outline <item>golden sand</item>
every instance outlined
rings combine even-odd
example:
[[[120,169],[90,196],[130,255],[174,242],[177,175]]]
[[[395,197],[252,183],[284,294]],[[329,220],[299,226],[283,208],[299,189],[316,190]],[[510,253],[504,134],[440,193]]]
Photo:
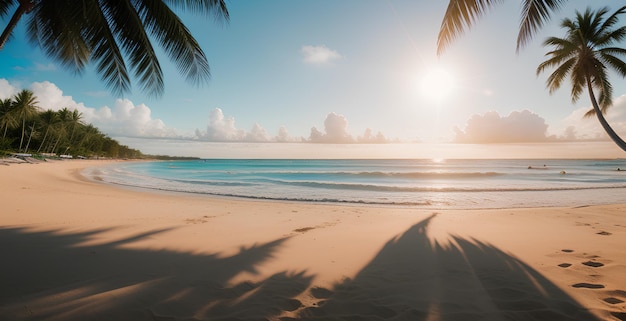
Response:
[[[430,211],[423,209],[254,201],[129,190],[81,178],[80,169],[102,165],[107,162],[71,160],[34,164],[14,164],[0,167],[0,320],[447,320],[626,320],[626,204],[565,208]]]

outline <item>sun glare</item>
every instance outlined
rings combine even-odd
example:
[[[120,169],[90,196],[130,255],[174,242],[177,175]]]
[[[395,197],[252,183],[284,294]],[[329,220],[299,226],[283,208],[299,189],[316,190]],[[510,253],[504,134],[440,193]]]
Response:
[[[425,73],[420,79],[419,88],[420,95],[424,98],[432,102],[440,103],[448,99],[454,92],[456,85],[456,81],[452,74],[444,69],[438,68],[434,68]]]

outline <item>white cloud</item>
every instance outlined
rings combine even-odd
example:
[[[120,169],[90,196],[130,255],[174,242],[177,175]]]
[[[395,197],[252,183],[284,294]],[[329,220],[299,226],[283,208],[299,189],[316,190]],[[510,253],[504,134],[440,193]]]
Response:
[[[379,131],[375,136],[370,128],[367,128],[365,131],[363,136],[358,137],[358,142],[361,143],[376,144],[387,143],[390,141]]]
[[[336,51],[328,48],[324,45],[316,46],[304,45],[301,49],[305,62],[313,64],[323,64],[335,60],[342,58],[342,55]]]
[[[586,112],[591,109],[592,106],[580,108],[575,110],[561,122],[560,127],[565,129],[566,133],[565,136],[569,135],[569,139],[574,138],[580,140],[605,140],[609,139],[599,122],[596,116],[590,117],[583,117]],[[614,99],[612,107],[608,109],[607,113],[604,115],[607,121],[614,131],[623,138],[626,138],[626,94]]]
[[[294,139],[290,138],[289,134],[286,127],[285,126],[281,126],[278,131],[278,136],[277,134],[276,141],[279,142],[289,142],[293,140]]]
[[[94,121],[94,115],[97,113],[95,108],[86,107],[83,103],[78,103],[74,101],[72,96],[64,96],[62,90],[52,83],[47,81],[42,82],[36,82],[31,84],[30,89],[33,91],[39,102],[39,106],[45,110],[52,110],[57,111],[66,108],[72,110],[76,109],[83,114],[85,121],[90,122]]]
[[[519,112],[515,111],[504,117],[493,111],[481,115],[475,114],[468,121],[464,130],[455,127],[456,136],[454,141],[461,143],[508,143],[531,142],[560,141],[601,141],[609,139],[596,117],[584,117],[585,113],[592,108],[588,106],[574,110],[563,120],[559,123],[548,126],[543,118],[538,115],[527,110]],[[614,131],[624,139],[626,135],[626,95],[615,98],[614,103],[605,115],[605,117]]]
[[[0,78],[0,99],[6,99],[11,98],[16,94],[17,94],[19,90],[14,86],[12,85],[5,79]]]
[[[316,127],[312,127],[309,141],[315,143],[353,143],[354,141],[353,137],[348,132],[348,122],[345,116],[331,112],[326,117],[324,124],[324,132],[319,131]]]
[[[209,114],[208,125],[205,133],[202,133],[198,130],[196,130],[196,136],[202,140],[222,142],[233,141],[242,141],[246,135],[244,130],[238,129],[235,126],[235,120],[233,117],[225,118],[223,111],[219,108],[214,108]]]
[[[335,113],[329,113],[324,122],[324,131],[320,131],[315,127],[311,128],[311,133],[309,139],[305,139],[301,137],[294,137],[290,136],[285,126],[280,127],[276,136],[271,136],[266,129],[256,122],[249,131],[238,128],[235,123],[235,118],[225,116],[223,111],[219,108],[215,108],[209,114],[208,124],[205,131],[196,129],[195,134],[195,138],[202,141],[213,142],[248,142],[252,143],[271,142],[285,143],[296,142],[325,143],[385,143],[389,141],[379,131],[375,136],[370,129],[366,130],[363,136],[356,139],[348,133],[348,121],[343,115],[339,115]]]
[[[113,109],[104,106],[96,116],[95,125],[103,131],[113,133],[116,135],[136,137],[176,137],[176,133],[174,129],[166,127],[163,121],[159,119],[153,119],[151,116],[151,109],[144,104],[140,104],[136,105],[131,101],[127,99],[116,99]]]
[[[245,140],[251,142],[266,142],[271,140],[271,138],[267,131],[257,123],[256,122],[250,132],[247,133],[246,136]]]
[[[377,132],[374,136],[372,129],[368,128],[366,129],[363,135],[355,139],[348,131],[348,119],[343,115],[332,112],[326,116],[324,123],[324,131],[321,131],[315,127],[311,128],[310,135],[308,141],[314,143],[344,144],[347,143],[362,143],[373,144],[388,143],[389,141],[381,132]]]
[[[538,115],[527,110],[511,112],[508,116],[501,117],[497,111],[491,111],[481,115],[475,114],[468,120],[464,130],[455,127],[456,136],[454,140],[459,143],[510,143],[533,142],[544,142],[550,139],[546,134],[548,126],[543,118]]]
[[[226,117],[220,108],[214,108],[209,114],[208,124],[205,132],[196,129],[195,134],[196,138],[203,141],[218,142],[291,142],[296,140],[288,135],[287,129],[283,126],[278,130],[278,136],[273,137],[258,123],[254,124],[250,131],[246,131],[235,126],[235,117]]]

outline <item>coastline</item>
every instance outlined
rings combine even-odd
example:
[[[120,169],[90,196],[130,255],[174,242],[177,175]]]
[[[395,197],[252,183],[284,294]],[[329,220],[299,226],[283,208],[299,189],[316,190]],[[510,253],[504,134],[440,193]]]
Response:
[[[501,319],[505,316],[562,316],[562,320],[577,320],[591,313],[600,320],[626,320],[626,225],[626,204],[581,207],[539,208],[514,208],[475,210],[434,210],[350,205],[263,201],[154,192],[116,187],[86,179],[79,172],[86,167],[99,166],[113,161],[74,160],[0,166],[2,209],[0,221],[0,254],[4,263],[0,266],[0,313],[13,319],[78,320],[87,317],[124,320],[205,318],[219,316],[244,320],[254,318],[297,318],[317,320],[351,316],[374,319],[420,315],[426,319]]]

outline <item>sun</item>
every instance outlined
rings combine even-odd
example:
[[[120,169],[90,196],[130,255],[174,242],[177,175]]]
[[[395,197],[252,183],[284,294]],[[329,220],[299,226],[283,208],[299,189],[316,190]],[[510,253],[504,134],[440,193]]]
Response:
[[[452,96],[456,87],[456,81],[453,75],[443,68],[432,68],[420,77],[419,82],[419,90],[420,96],[431,102],[440,103],[448,99]]]

